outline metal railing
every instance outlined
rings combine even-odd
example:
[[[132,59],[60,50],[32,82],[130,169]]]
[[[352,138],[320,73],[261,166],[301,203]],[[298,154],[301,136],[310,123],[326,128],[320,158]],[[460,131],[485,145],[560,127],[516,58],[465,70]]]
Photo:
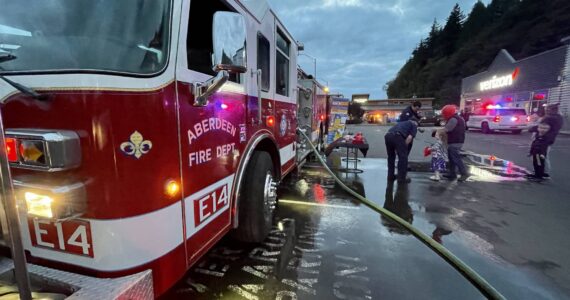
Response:
[[[0,228],[4,244],[10,246],[14,268],[15,277],[21,299],[26,300],[32,300],[30,283],[25,254],[21,235],[19,215],[13,184],[7,152],[4,126],[2,118],[1,107],[0,108],[0,195],[1,199],[0,204]]]

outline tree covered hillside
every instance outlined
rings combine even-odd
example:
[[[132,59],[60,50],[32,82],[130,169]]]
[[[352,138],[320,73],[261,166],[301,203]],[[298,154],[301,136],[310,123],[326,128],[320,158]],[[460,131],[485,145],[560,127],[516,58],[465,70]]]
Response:
[[[570,0],[493,0],[488,6],[478,1],[466,18],[458,4],[453,8],[444,26],[440,26],[435,20],[428,36],[420,41],[410,58],[397,74],[396,78],[387,83],[385,87],[389,98],[430,97],[435,97],[438,106],[450,103],[459,104],[462,78],[484,71],[490,64],[500,50],[504,48],[517,60],[560,46],[562,37],[570,36]]]

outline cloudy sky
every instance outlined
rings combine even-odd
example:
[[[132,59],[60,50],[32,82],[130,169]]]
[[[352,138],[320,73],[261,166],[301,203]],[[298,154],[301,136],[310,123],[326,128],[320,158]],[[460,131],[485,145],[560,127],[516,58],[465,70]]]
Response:
[[[435,17],[440,24],[444,24],[446,19],[455,3],[459,3],[465,14],[470,11],[476,0],[268,0],[271,6],[294,37],[305,44],[305,53],[317,58],[317,76],[320,81],[329,84],[332,92],[339,92],[348,97],[355,93],[370,93],[373,100],[387,97],[383,87],[386,82],[395,77],[398,71],[409,57],[412,51],[422,38],[426,37]],[[303,69],[309,73],[313,74],[313,59],[300,55],[299,62]]]

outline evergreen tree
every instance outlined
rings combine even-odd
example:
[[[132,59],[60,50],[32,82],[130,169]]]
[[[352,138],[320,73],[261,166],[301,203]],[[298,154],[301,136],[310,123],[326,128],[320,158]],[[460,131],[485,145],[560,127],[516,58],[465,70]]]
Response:
[[[434,51],[435,48],[438,43],[441,32],[441,29],[436,19],[435,18],[432,24],[430,32],[428,36],[425,41],[426,45],[426,50],[429,55],[433,55]]]
[[[441,31],[439,47],[438,48],[440,52],[436,54],[440,54],[443,56],[448,56],[455,52],[461,34],[464,16],[458,4],[456,4],[452,10],[442,31]]]
[[[501,18],[511,10],[516,8],[521,1],[522,0],[492,0],[488,7],[489,13],[490,18],[495,22],[500,22]]]
[[[465,44],[470,38],[474,37],[479,34],[482,30],[490,24],[490,19],[488,14],[487,9],[484,4],[479,0],[473,7],[471,12],[463,25],[463,29],[461,35],[459,39],[459,46]]]

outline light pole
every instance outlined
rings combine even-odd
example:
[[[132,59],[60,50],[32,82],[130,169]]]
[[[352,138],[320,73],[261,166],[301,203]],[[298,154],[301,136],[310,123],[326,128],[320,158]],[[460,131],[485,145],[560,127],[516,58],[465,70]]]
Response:
[[[300,53],[299,55],[307,56],[308,57],[312,59],[313,60],[314,68],[314,77],[316,81],[317,77],[317,59],[314,57],[305,53]]]

